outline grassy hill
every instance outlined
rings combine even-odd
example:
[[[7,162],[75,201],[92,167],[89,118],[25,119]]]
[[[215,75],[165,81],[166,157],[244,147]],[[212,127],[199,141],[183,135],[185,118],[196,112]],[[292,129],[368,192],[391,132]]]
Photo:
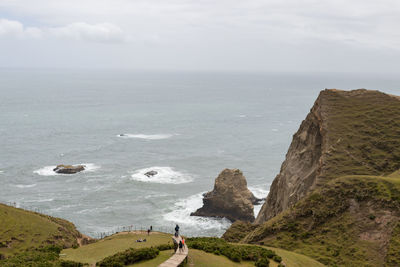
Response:
[[[53,245],[64,247],[72,247],[73,245],[77,245],[77,239],[82,235],[78,232],[73,224],[63,219],[53,217],[0,204],[0,254],[6,256],[11,256],[20,252],[38,248],[42,248],[46,246]]]
[[[239,223],[235,225],[224,235],[225,239],[236,236],[236,232],[241,232],[243,237],[241,242],[257,244],[267,244],[274,247],[282,248],[309,256],[329,266],[400,266],[400,176],[392,175],[387,177],[375,176],[346,176],[335,179],[298,202],[295,206],[285,211],[262,225],[247,227],[247,233],[243,234],[246,227]]]
[[[65,220],[45,215],[0,204],[0,266],[60,266],[61,263],[57,257],[61,249],[78,245],[77,239],[82,237],[73,224]]]

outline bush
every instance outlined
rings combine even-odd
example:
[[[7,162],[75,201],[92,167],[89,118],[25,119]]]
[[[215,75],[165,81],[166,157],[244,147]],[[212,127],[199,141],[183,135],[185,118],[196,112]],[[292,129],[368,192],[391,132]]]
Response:
[[[186,241],[189,248],[197,249],[200,250],[217,255],[223,255],[233,261],[238,262],[244,260],[248,261],[252,261],[259,265],[255,266],[269,266],[269,262],[268,258],[276,258],[278,263],[282,260],[275,252],[266,248],[256,246],[240,245],[231,244],[222,239],[216,238],[188,238]]]
[[[258,267],[269,267],[269,260],[266,258],[263,258],[259,259],[257,262],[256,260],[255,266]]]
[[[61,267],[82,267],[85,266],[81,263],[72,261],[61,261]]]
[[[150,247],[152,248],[132,249],[134,248],[132,248],[125,251],[124,252],[120,252],[111,256],[107,257],[98,263],[98,266],[105,267],[120,267],[138,262],[143,260],[147,260],[155,258],[159,253],[159,249]]]
[[[280,256],[276,255],[271,258],[276,262],[280,263],[282,260],[282,258]]]

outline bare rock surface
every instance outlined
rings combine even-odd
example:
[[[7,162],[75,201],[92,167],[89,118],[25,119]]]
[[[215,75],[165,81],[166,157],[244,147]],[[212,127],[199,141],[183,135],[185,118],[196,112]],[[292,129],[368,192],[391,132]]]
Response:
[[[57,167],[52,170],[56,172],[56,173],[63,174],[74,174],[85,170],[85,166],[83,165],[75,165],[77,166],[69,165],[57,165]]]
[[[204,194],[203,203],[203,207],[190,215],[193,216],[218,217],[224,217],[232,221],[240,220],[243,221],[254,221],[254,204],[258,203],[260,200],[255,197],[247,187],[247,182],[241,171],[237,169],[224,169],[215,180],[214,190]]]

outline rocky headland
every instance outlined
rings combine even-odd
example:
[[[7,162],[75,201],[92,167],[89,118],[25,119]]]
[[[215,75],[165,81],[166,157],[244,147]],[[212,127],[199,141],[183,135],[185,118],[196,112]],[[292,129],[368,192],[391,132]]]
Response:
[[[235,223],[223,236],[229,241],[265,244],[302,253],[330,266],[400,266],[400,172],[400,99],[382,92],[362,89],[347,91],[332,89],[321,92],[314,105],[294,136],[280,171],[272,183],[269,194],[254,224]]]
[[[260,200],[255,197],[247,187],[247,183],[246,179],[241,171],[237,169],[224,169],[215,180],[214,190],[204,194],[203,203],[203,207],[194,212],[190,215],[194,216],[217,217],[224,217],[232,221],[238,220],[251,222],[255,220],[254,213],[254,204],[258,203]]]

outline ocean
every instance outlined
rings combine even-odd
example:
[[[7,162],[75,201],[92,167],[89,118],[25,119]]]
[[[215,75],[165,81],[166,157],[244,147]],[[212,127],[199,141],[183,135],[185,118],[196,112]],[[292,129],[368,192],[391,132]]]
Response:
[[[378,89],[387,93],[400,94],[400,77],[395,75],[323,73],[245,73],[147,72],[107,70],[48,70],[0,69],[0,201],[72,221],[81,232],[94,237],[120,230],[128,225],[132,229],[146,229],[151,225],[156,229],[172,231],[175,224],[179,224],[183,234],[190,236],[220,236],[231,224],[225,219],[190,217],[190,213],[202,206],[202,193],[212,190],[215,179],[224,168],[239,168],[246,176],[249,188],[258,197],[266,197],[271,183],[278,172],[292,138],[322,89],[328,88],[354,89],[359,88]],[[52,170],[57,164],[85,164],[88,170],[74,175],[55,174]],[[159,173],[150,179],[143,174],[150,169]],[[259,211],[260,205],[255,207],[255,213]]]

